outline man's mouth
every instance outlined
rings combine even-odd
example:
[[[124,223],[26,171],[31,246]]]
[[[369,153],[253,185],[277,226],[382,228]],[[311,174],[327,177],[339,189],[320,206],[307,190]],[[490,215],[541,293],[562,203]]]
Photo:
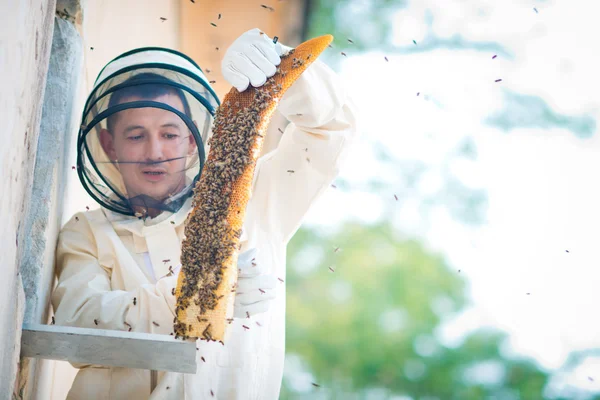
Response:
[[[167,174],[165,170],[161,169],[146,169],[142,171],[142,172],[146,178],[147,179],[151,181],[158,181],[164,178]]]

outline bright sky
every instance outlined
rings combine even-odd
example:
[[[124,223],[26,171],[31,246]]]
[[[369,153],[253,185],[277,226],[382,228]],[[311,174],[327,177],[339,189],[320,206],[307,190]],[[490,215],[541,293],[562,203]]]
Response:
[[[450,343],[461,337],[464,332],[486,324],[511,333],[509,352],[533,356],[546,368],[561,367],[570,351],[600,347],[600,322],[597,308],[600,301],[600,191],[597,184],[600,171],[600,142],[595,123],[599,116],[600,60],[597,39],[600,35],[597,3],[591,0],[551,1],[453,1],[415,0],[394,16],[394,44],[403,48],[425,46],[432,35],[444,40],[459,34],[472,48],[433,48],[429,51],[406,54],[370,53],[354,57],[349,51],[340,73],[348,83],[362,114],[364,136],[383,144],[399,158],[424,161],[429,168],[419,190],[423,193],[435,193],[443,182],[442,175],[456,176],[468,187],[486,189],[488,205],[483,226],[472,228],[456,222],[443,207],[434,208],[427,221],[418,212],[419,200],[394,201],[394,188],[371,194],[330,190],[309,216],[309,223],[329,225],[350,215],[368,220],[387,214],[392,206],[399,208],[394,217],[401,230],[422,236],[435,250],[444,253],[452,269],[468,280],[473,307],[444,330],[443,338]],[[386,175],[360,145],[342,176],[351,182]],[[572,384],[591,390],[600,390],[600,359],[591,359],[556,385]],[[473,140],[476,159],[447,158],[469,137]],[[505,131],[484,121],[497,113],[515,129]],[[426,17],[433,21],[430,28],[426,25]],[[369,2],[357,2],[359,8]]]

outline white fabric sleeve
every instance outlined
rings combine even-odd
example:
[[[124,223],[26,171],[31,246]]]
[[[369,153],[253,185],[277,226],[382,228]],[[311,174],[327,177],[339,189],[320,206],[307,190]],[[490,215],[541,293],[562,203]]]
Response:
[[[56,324],[70,326],[128,331],[130,326],[132,331],[140,332],[168,334],[172,332],[175,304],[175,298],[172,294],[172,289],[177,285],[177,275],[162,278],[155,284],[145,284],[132,291],[115,290],[111,289],[111,268],[100,265],[95,241],[88,220],[80,214],[79,221],[73,219],[66,224],[59,236],[56,257],[56,271],[58,283],[52,295],[52,304],[54,308]]]
[[[311,205],[329,186],[338,174],[350,146],[357,138],[356,113],[355,106],[348,96],[338,76],[325,64],[317,60],[310,66],[284,95],[277,109],[290,121],[277,148],[259,159],[255,170],[252,200],[253,206],[260,210],[261,225],[270,227],[273,232],[279,233],[285,244],[297,230]]]

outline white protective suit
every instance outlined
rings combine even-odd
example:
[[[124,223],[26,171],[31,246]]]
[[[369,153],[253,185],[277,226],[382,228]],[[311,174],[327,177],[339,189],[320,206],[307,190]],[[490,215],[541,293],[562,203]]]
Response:
[[[109,399],[278,399],[282,380],[285,343],[285,313],[286,245],[297,229],[311,205],[330,185],[338,173],[340,166],[357,134],[354,107],[336,74],[322,62],[315,61],[284,96],[277,109],[290,121],[277,148],[259,159],[254,175],[253,194],[249,202],[241,240],[242,252],[254,247],[258,249],[257,263],[262,273],[273,274],[282,280],[269,310],[250,319],[236,319],[230,324],[225,347],[218,343],[197,342],[197,371],[196,375],[165,372],[158,372],[158,387],[150,394],[150,371],[81,365],[68,399],[104,400]],[[129,330],[124,321],[136,332],[171,334],[174,315],[175,298],[170,292],[176,284],[176,275],[154,280],[145,266],[144,257],[149,256],[157,278],[168,274],[168,264],[162,260],[179,260],[185,222],[191,203],[190,198],[176,214],[165,211],[156,218],[143,220],[102,209],[76,214],[62,229],[59,239],[56,264],[58,284],[51,298],[55,311],[56,324],[100,329]]]

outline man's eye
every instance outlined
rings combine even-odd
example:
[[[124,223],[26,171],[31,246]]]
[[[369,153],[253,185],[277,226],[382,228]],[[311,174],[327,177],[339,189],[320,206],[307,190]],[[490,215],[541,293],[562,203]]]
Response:
[[[178,135],[176,134],[166,133],[164,136],[168,139],[174,139],[178,137]]]
[[[142,139],[144,137],[141,135],[136,135],[134,136],[130,136],[129,135],[128,140],[134,141],[138,141]]]

